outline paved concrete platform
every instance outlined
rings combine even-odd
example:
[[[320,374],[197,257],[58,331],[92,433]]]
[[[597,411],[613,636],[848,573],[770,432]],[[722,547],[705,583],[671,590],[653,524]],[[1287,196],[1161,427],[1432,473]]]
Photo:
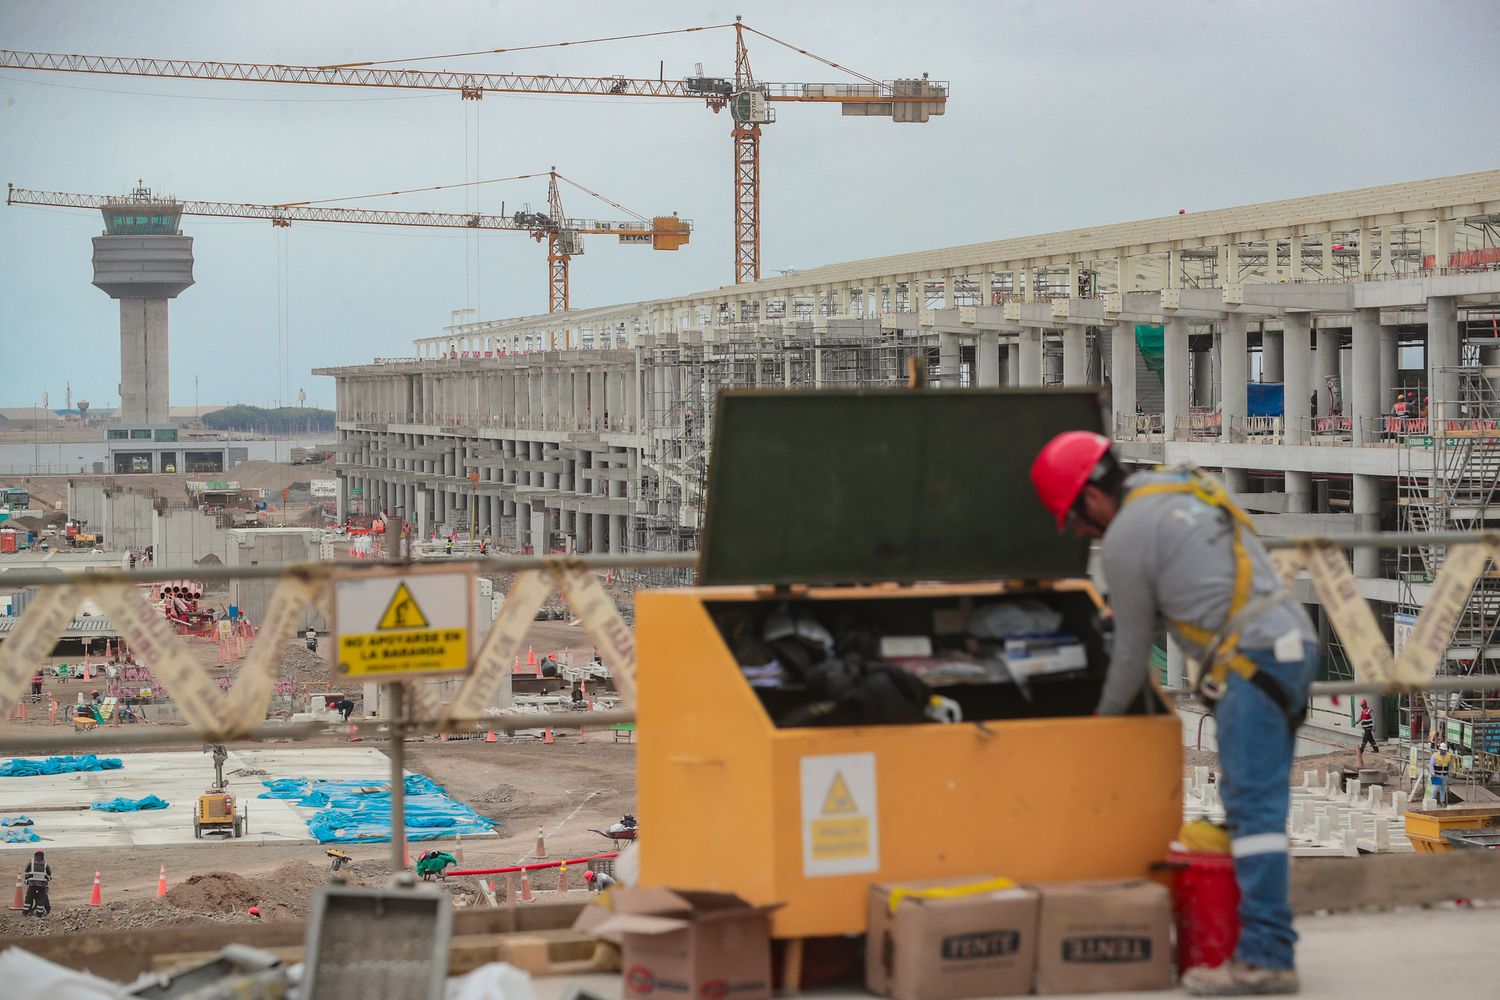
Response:
[[[1442,909],[1332,915],[1297,919],[1300,934],[1299,961],[1304,1000],[1380,1000],[1441,995],[1478,998],[1495,995],[1500,977],[1500,956],[1494,944],[1500,937],[1500,909]],[[537,978],[534,982],[537,1000],[559,1000],[575,984],[607,1000],[622,998],[621,978],[618,974]],[[1137,1000],[1185,996],[1180,990],[1057,995],[1057,1000]],[[869,993],[820,989],[802,995],[811,998],[869,1000]]]
[[[118,770],[20,778],[0,778],[0,815],[29,814],[42,841],[30,844],[0,844],[0,849],[21,852],[75,848],[128,848],[194,843],[193,816],[197,797],[211,785],[214,773],[210,754],[197,751],[119,754],[125,765]],[[312,778],[379,782],[388,779],[390,765],[385,755],[371,748],[296,749],[278,746],[231,751],[224,768],[229,789],[249,811],[247,836],[228,843],[254,845],[314,843],[305,822],[316,810],[296,806],[291,801],[255,798],[265,790],[262,781],[278,778]],[[151,793],[171,803],[168,809],[133,813],[107,813],[91,809],[89,804],[121,796],[139,798]],[[238,769],[266,771],[264,775],[235,775]]]

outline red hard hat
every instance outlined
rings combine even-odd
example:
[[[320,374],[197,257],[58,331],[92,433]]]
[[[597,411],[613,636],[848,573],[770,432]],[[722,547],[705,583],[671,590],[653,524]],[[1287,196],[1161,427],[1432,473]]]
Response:
[[[584,882],[591,882],[595,880],[597,876],[597,871],[589,870],[584,873]]]
[[[1053,514],[1059,531],[1063,530],[1069,513],[1100,459],[1110,450],[1110,440],[1103,436],[1089,431],[1069,431],[1055,436],[1042,449],[1031,466],[1030,477],[1034,488],[1043,505]]]
[[[261,912],[258,906],[254,906],[249,907],[247,912],[249,916],[260,918]]]
[[[1360,707],[1368,707],[1368,702],[1366,698],[1361,698],[1360,703]]]

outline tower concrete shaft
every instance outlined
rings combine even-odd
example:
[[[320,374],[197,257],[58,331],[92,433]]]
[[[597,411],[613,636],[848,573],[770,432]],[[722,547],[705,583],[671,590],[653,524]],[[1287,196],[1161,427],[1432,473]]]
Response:
[[[121,374],[119,386],[121,423],[158,425],[170,423],[168,340],[168,301],[193,284],[192,238],[181,235],[178,225],[182,208],[173,200],[152,198],[149,191],[138,189],[129,196],[102,207],[106,233],[93,239],[94,285],[120,303]]]

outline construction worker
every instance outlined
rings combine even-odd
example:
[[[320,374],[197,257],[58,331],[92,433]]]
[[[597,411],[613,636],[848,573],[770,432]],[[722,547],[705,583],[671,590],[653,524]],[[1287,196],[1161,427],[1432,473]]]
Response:
[[[318,640],[316,629],[310,624],[305,632],[305,641],[307,650],[313,652],[317,652]]]
[[[1431,756],[1428,763],[1428,776],[1438,806],[1446,806],[1448,802],[1448,779],[1453,763],[1453,757],[1446,742],[1441,742]]]
[[[1215,969],[1192,969],[1182,977],[1185,990],[1194,995],[1253,995],[1297,992],[1287,836],[1292,752],[1317,662],[1316,634],[1306,614],[1291,601],[1248,519],[1218,483],[1189,467],[1126,475],[1103,435],[1077,431],[1060,434],[1045,445],[1030,468],[1033,487],[1061,530],[1098,540],[1115,620],[1113,651],[1097,714],[1120,715],[1136,704],[1148,679],[1153,641],[1162,620],[1180,645],[1203,665],[1198,692],[1216,716],[1221,789],[1240,894],[1240,937],[1233,958]]]
[[[22,872],[26,888],[23,915],[30,916],[46,916],[50,914],[49,886],[52,874],[42,850],[37,850]]]
[[[1374,723],[1373,714],[1367,699],[1361,698],[1360,703],[1359,725],[1362,731],[1362,737],[1358,752],[1361,757],[1366,746],[1378,751],[1379,747],[1374,736]]]
[[[600,871],[589,870],[584,873],[584,880],[587,888],[593,891],[603,892],[616,884],[616,880],[608,874]]]

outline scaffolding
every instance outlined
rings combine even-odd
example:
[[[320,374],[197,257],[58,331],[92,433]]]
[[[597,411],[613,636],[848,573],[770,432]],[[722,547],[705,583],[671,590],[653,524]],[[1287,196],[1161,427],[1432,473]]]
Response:
[[[1500,528],[1500,366],[1471,366],[1435,369],[1426,424],[1402,439],[1397,499],[1402,532],[1491,532]],[[1500,756],[1500,697],[1494,692],[1454,692],[1446,697],[1430,694],[1400,696],[1398,731],[1404,751],[1420,758],[1427,734],[1435,734],[1474,759],[1465,768],[1471,779],[1494,774]],[[1457,620],[1439,676],[1500,675],[1500,572],[1492,564],[1478,577]],[[1397,550],[1400,599],[1395,621],[1395,643],[1398,654],[1447,555],[1445,546],[1416,544]]]
[[[902,383],[904,356],[922,349],[902,342],[897,332],[880,330],[874,319],[833,318],[828,322],[802,321],[726,324],[708,334],[668,334],[641,350],[645,444],[632,494],[626,549],[636,553],[683,553],[697,550],[708,474],[708,448],[713,432],[714,401],[720,391],[759,388],[889,388]]]

